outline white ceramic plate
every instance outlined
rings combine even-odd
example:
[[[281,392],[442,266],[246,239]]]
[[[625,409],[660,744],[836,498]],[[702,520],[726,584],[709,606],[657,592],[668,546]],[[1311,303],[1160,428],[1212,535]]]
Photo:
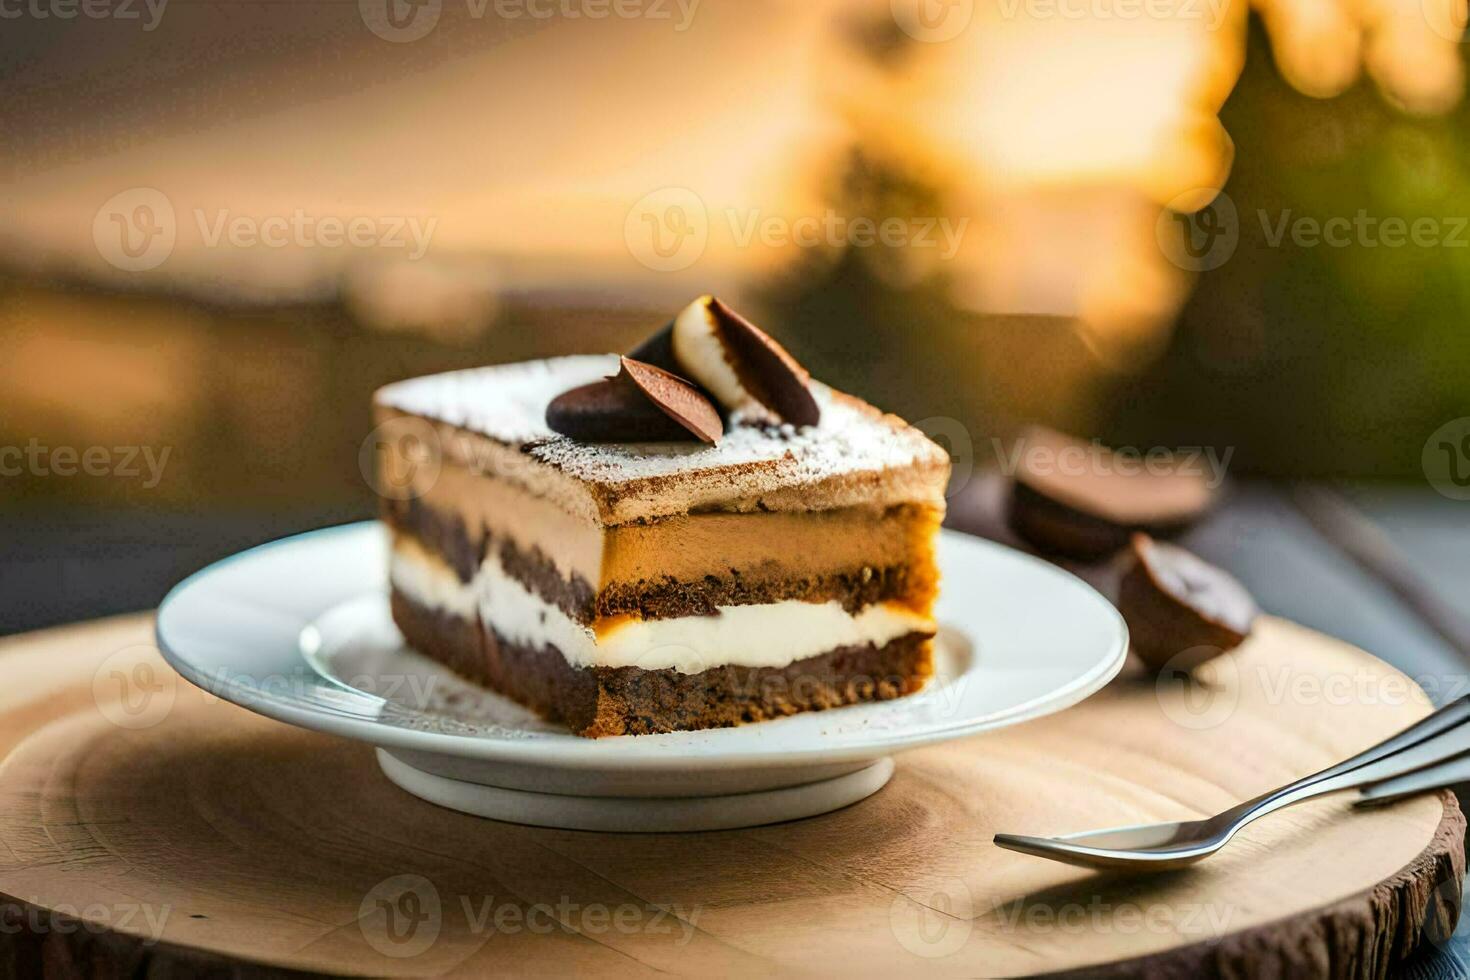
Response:
[[[935,678],[917,695],[728,729],[592,740],[580,738],[460,679],[405,648],[387,610],[387,536],[376,523],[363,523],[308,533],[243,552],[196,573],[169,592],[157,616],[158,645],[173,668],[198,686],[270,718],[374,744],[388,778],[419,797],[469,812],[527,823],[603,830],[679,830],[739,826],[810,815],[854,802],[882,787],[892,769],[890,753],[1010,725],[1061,710],[1101,688],[1120,668],[1127,651],[1127,630],[1113,606],[1077,578],[1049,564],[981,539],[945,531],[940,540],[941,593]]]

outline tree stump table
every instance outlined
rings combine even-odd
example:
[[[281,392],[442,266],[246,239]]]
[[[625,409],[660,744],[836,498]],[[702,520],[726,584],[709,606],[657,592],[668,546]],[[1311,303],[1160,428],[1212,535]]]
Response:
[[[369,747],[264,719],[195,689],[172,674],[151,646],[151,617],[134,616],[6,639],[0,654],[0,974],[135,976],[332,974],[397,976],[713,974],[1010,975],[1379,977],[1420,944],[1446,939],[1456,919],[1464,867],[1464,819],[1450,793],[1430,794],[1380,809],[1355,811],[1347,794],[1290,808],[1250,826],[1221,854],[1188,870],[1143,878],[1094,873],[1001,850],[990,842],[995,831],[1049,834],[1209,814],[1362,749],[1430,710],[1408,678],[1362,651],[1280,620],[1264,619],[1248,644],[1203,668],[1196,681],[1157,680],[1133,663],[1106,690],[1056,717],[899,756],[894,780],[871,799],[818,818],[738,831],[674,835],[614,835],[541,829],[478,819],[427,804],[393,787],[379,771]]]

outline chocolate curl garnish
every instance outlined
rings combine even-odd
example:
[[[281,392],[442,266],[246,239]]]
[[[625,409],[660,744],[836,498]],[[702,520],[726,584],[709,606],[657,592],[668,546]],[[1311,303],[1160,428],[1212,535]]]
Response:
[[[545,418],[550,429],[583,442],[669,442],[688,441],[691,435],[703,442],[714,443],[723,435],[723,426],[715,406],[697,388],[667,371],[624,357],[618,375],[572,389],[556,397],[548,406]]]
[[[758,402],[786,422],[796,426],[816,425],[820,420],[820,409],[810,389],[810,374],[778,342],[716,298],[708,299],[708,307],[727,361],[734,370],[742,387]]]
[[[1128,624],[1133,647],[1145,662],[1159,670],[1167,666],[1188,669],[1241,644],[1249,635],[1259,610],[1253,598],[1237,579],[1180,547],[1156,541],[1139,532],[1131,540],[1133,564],[1122,581],[1118,606]]]
[[[1142,531],[1159,538],[1175,534],[1202,517],[1216,497],[1203,475],[1173,459],[1162,472],[1150,469],[1127,473],[1112,450],[1044,427],[1031,427],[1019,439],[1019,461],[1007,515],[1010,526],[1029,543],[1044,552],[1089,561],[1105,557],[1128,545],[1131,532]],[[1056,464],[1069,457],[1082,463],[1081,467]]]
[[[703,442],[715,444],[723,434],[723,424],[716,408],[702,392],[684,379],[659,367],[622,356],[620,378],[627,377],[660,410]]]

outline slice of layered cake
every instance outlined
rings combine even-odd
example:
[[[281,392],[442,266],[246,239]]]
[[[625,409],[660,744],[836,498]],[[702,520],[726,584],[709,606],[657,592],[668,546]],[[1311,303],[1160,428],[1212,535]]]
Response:
[[[901,420],[811,380],[783,348],[718,302],[705,296],[631,357],[577,356],[455,372],[392,384],[376,394],[384,486],[393,487],[382,514],[392,536],[390,580],[393,617],[411,646],[463,675],[592,737],[726,726],[911,693],[931,674],[932,605],[938,585],[933,546],[943,512],[949,461],[946,452]]]

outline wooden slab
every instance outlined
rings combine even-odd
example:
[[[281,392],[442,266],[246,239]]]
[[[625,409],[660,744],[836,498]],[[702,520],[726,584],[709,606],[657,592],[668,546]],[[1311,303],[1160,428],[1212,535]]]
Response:
[[[1107,690],[1060,716],[900,757],[896,778],[876,796],[836,814],[761,829],[686,835],[621,836],[516,827],[442,810],[397,791],[377,770],[370,748],[262,719],[192,688],[170,673],[150,646],[151,620],[136,616],[0,642],[0,905],[0,976],[80,969],[114,975],[262,974],[269,969],[376,975],[755,973],[994,976],[1077,970],[1103,975],[1378,976],[1422,942],[1450,935],[1464,871],[1464,820],[1449,794],[1425,796],[1380,811],[1352,812],[1345,797],[1305,804],[1258,822],[1221,855],[1185,872],[1137,879],[1095,874],[996,849],[995,830],[1046,834],[1210,813],[1361,749],[1428,711],[1427,702],[1409,680],[1363,652],[1280,620],[1265,620],[1253,641],[1207,669],[1200,685],[1158,684],[1132,665]]]

